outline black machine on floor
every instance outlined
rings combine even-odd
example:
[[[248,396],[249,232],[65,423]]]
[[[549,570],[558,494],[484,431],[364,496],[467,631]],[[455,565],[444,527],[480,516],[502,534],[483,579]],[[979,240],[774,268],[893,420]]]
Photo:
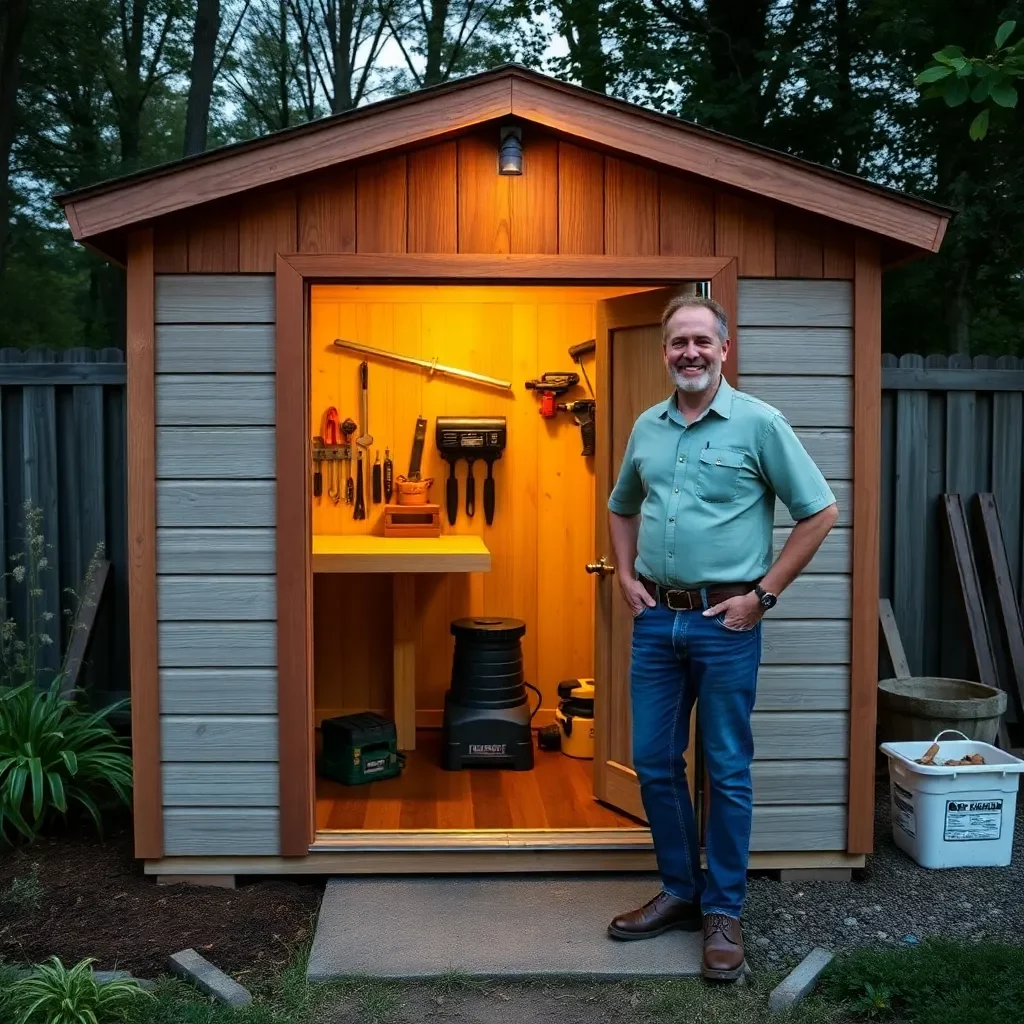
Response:
[[[542,699],[538,689],[524,680],[521,640],[526,630],[525,622],[512,618],[480,617],[457,619],[450,624],[455,643],[450,689],[446,692],[443,719],[443,766],[447,771],[475,767],[493,767],[529,771],[535,765],[531,723]],[[531,711],[528,705],[527,688],[537,695],[537,706]]]
[[[484,483],[484,501],[485,519],[489,526],[493,521],[495,506],[495,485],[493,475],[493,465],[505,448],[507,439],[507,426],[505,416],[485,417],[460,417],[438,416],[436,420],[435,442],[439,453],[451,468],[446,483],[446,505],[449,524],[455,524],[458,510],[458,482],[455,473],[457,460],[466,458],[468,468],[466,486],[466,515],[473,517],[475,510],[475,481],[472,468],[476,459],[481,459],[487,464],[487,473]]]
[[[397,749],[397,732],[394,722],[374,712],[365,712],[324,719],[321,724],[322,750],[318,763],[318,772],[322,776],[347,785],[355,785],[377,781],[399,775],[404,765],[404,757]]]

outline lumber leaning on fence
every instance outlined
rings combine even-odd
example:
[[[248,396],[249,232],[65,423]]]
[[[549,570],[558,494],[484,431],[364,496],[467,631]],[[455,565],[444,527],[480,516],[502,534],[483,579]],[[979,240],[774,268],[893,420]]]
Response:
[[[879,602],[879,614],[880,642],[886,652],[893,671],[894,678],[901,679],[910,679],[911,673],[889,598],[881,598]]]
[[[982,570],[988,574],[995,587],[1003,634],[1016,687],[1016,693],[1007,685],[1011,700],[1016,701],[1017,721],[1024,721],[1024,630],[1013,587],[1012,576],[1003,538],[998,508],[994,493],[979,493],[976,498],[982,526]]]
[[[62,694],[67,697],[76,689],[80,672],[92,638],[93,627],[111,567],[110,560],[104,559],[97,562],[94,573],[84,595],[73,626],[65,664],[65,671],[61,684]]]
[[[979,681],[993,688],[1001,688],[986,617],[983,597],[961,495],[948,493],[942,495],[943,518],[959,585],[958,589],[967,623]],[[1005,722],[1001,717],[999,727],[999,740],[1001,748],[1009,751],[1010,745]]]

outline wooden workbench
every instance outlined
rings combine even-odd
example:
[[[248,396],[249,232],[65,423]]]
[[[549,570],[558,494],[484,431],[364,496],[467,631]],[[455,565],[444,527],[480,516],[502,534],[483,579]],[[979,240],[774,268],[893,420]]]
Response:
[[[486,572],[491,569],[491,556],[482,539],[475,535],[446,535],[436,538],[391,538],[363,535],[314,535],[312,546],[312,572],[317,573],[391,573],[393,578],[393,705],[399,749],[410,750],[415,748],[416,677],[415,672],[415,575],[419,573]]]

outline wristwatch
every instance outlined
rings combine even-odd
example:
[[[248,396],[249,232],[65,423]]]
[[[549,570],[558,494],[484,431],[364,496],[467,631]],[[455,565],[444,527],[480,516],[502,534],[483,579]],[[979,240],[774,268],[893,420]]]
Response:
[[[756,584],[754,590],[763,609],[768,610],[775,606],[778,600],[777,596],[766,591],[762,588],[760,584]]]

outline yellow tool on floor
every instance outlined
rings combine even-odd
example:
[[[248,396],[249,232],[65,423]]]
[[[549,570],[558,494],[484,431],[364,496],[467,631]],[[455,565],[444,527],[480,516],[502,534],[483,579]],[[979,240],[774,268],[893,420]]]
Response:
[[[558,683],[559,702],[555,712],[556,725],[559,731],[560,749],[563,754],[580,759],[594,759],[594,679],[587,678],[566,680]]]

